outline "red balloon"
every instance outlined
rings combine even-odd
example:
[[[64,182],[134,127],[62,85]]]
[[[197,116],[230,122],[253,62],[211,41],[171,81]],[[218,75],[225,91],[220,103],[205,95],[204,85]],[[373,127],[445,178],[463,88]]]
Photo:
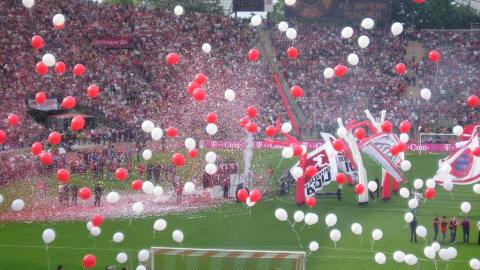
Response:
[[[252,133],[256,133],[257,131],[257,126],[254,122],[250,122],[246,124],[246,128],[248,132]]]
[[[253,190],[249,192],[251,193],[249,194],[250,200],[251,202],[255,202],[255,203],[260,201],[262,197],[262,195],[261,191],[257,189],[253,189]]]
[[[96,259],[94,255],[88,254],[84,256],[82,260],[82,266],[85,268],[89,269],[94,267],[96,263]]]
[[[248,193],[246,189],[240,189],[241,190],[238,190],[237,194],[237,198],[241,203],[245,202],[248,197]]]
[[[340,139],[335,139],[332,143],[332,145],[334,149],[334,150],[339,151],[343,150],[344,144],[343,146],[343,141]]]
[[[301,156],[303,151],[302,147],[300,145],[296,144],[292,144],[291,147],[292,147],[294,156]]]
[[[63,62],[57,62],[55,65],[55,72],[59,75],[61,75],[65,73],[67,69],[66,64]]]
[[[411,127],[411,125],[408,120],[405,120],[401,122],[399,126],[399,129],[401,133],[408,133],[410,131]]]
[[[44,45],[44,41],[42,37],[38,35],[36,35],[32,37],[31,44],[34,49],[39,49],[43,47]]]
[[[53,145],[57,145],[60,144],[61,140],[61,135],[57,132],[53,131],[55,132],[51,132],[48,137],[48,142]]]
[[[246,117],[242,117],[240,120],[240,125],[242,128],[246,126],[249,122],[249,119]]]
[[[217,121],[217,115],[214,113],[209,113],[208,115],[207,113],[206,121],[207,119],[207,123],[216,123]]]
[[[398,63],[395,68],[396,73],[399,75],[403,75],[406,71],[406,65],[403,63]]]
[[[201,88],[197,88],[193,91],[192,95],[193,93],[193,98],[197,101],[201,101],[205,99],[206,95],[205,91]]]
[[[101,226],[103,222],[103,218],[102,215],[98,214],[95,215],[94,214],[91,220],[93,226],[97,227]]]
[[[294,47],[290,47],[287,49],[287,53],[288,57],[292,59],[296,59],[299,55],[298,49]]]
[[[38,62],[35,67],[36,72],[41,76],[43,76],[48,73],[48,66],[47,66],[42,62]]]
[[[91,98],[95,98],[97,97],[99,93],[99,89],[97,85],[93,84],[91,85],[87,88],[87,96]]]
[[[472,152],[474,156],[475,155],[476,157],[480,157],[480,146],[478,146],[474,148]]]
[[[362,128],[357,128],[354,132],[355,137],[359,140],[361,140],[365,138],[366,137],[366,133],[364,129]]]
[[[208,79],[208,77],[203,73],[199,73],[195,75],[194,81],[200,85],[202,85],[206,83]]]
[[[425,0],[414,0],[416,4],[421,4],[425,3]]]
[[[388,133],[392,132],[393,128],[393,124],[390,121],[386,120],[381,123],[381,127],[382,131]]]
[[[257,113],[257,111],[255,107],[253,106],[248,106],[247,109],[247,113],[248,117],[252,118],[252,119],[256,117]]]
[[[4,130],[0,130],[0,145],[3,145],[5,143],[6,139],[6,134]]]
[[[70,174],[68,170],[63,168],[58,170],[57,171],[57,180],[63,183],[67,183],[68,182],[70,178]]]
[[[75,108],[76,104],[76,100],[75,97],[71,96],[68,96],[63,99],[61,106],[62,107],[68,110]]]
[[[180,60],[180,56],[178,54],[174,53],[170,53],[166,56],[166,60],[169,65],[174,65],[178,64]]]
[[[310,207],[311,208],[315,206],[316,202],[316,201],[315,197],[307,197],[306,200],[306,205]]]
[[[407,150],[407,145],[404,143],[401,142],[397,144],[397,148],[399,152],[403,152]]]
[[[317,172],[317,168],[314,166],[308,166],[307,168],[306,166],[305,172],[305,176],[310,177],[311,177],[315,176]]]
[[[79,77],[83,75],[85,71],[85,67],[81,64],[76,64],[73,69],[74,76]]]
[[[192,157],[192,159],[197,157],[198,153],[198,150],[197,149],[194,149],[190,150],[188,154],[191,159]]]
[[[19,122],[19,117],[15,114],[9,114],[7,118],[8,123],[12,126],[14,126],[18,124]]]
[[[190,82],[187,88],[187,90],[190,95],[193,95],[193,91],[196,89],[201,87],[202,86],[195,81],[191,81],[193,82]]]
[[[35,96],[35,101],[36,99],[37,104],[41,105],[44,104],[47,98],[47,96],[44,92],[40,91],[41,92],[37,92]]]
[[[348,68],[346,66],[342,65],[338,64],[340,65],[337,65],[334,69],[334,73],[336,77],[342,77],[346,75],[348,71]]]
[[[52,163],[52,157],[50,153],[48,152],[42,151],[44,152],[41,152],[39,156],[40,160],[41,163],[45,165],[51,165]]]
[[[185,160],[184,156],[180,153],[175,153],[172,157],[172,163],[177,166],[183,166],[185,164]]]
[[[436,190],[433,188],[427,188],[425,192],[425,195],[426,199],[433,199],[436,195]]]
[[[478,96],[474,95],[472,95],[467,98],[467,102],[468,106],[472,107],[470,108],[474,108],[476,107],[480,104],[480,100]]]
[[[270,137],[274,137],[276,135],[277,131],[277,129],[273,126],[270,125],[266,127],[265,132],[266,136]]]
[[[32,144],[31,150],[32,154],[36,156],[40,154],[43,150],[43,146],[40,142],[36,142]]]
[[[71,120],[71,123],[70,127],[72,131],[79,131],[83,129],[85,125],[85,119],[81,116],[76,116]]]
[[[256,48],[251,49],[248,53],[248,60],[252,62],[257,61],[259,59],[260,53]]]
[[[359,183],[360,184],[356,184],[354,190],[355,188],[355,193],[358,195],[362,195],[365,191],[365,189],[364,185]]]
[[[296,85],[292,87],[291,87],[290,91],[291,95],[295,98],[299,98],[299,97],[303,96],[304,91],[303,90],[302,88]]]
[[[433,62],[439,62],[440,58],[440,53],[438,51],[434,50],[433,50],[429,52],[428,59]]]
[[[347,178],[345,174],[343,173],[338,173],[336,177],[336,179],[337,183],[342,185],[346,182]]]
[[[166,135],[169,137],[176,137],[178,133],[178,130],[176,128],[172,127],[168,127],[166,130]]]
[[[122,168],[118,168],[117,170],[116,168],[115,175],[116,179],[121,182],[125,181],[128,177],[128,173],[126,169]]]
[[[137,191],[141,189],[143,184],[143,182],[142,181],[137,179],[137,180],[132,181],[131,185],[132,189]]]

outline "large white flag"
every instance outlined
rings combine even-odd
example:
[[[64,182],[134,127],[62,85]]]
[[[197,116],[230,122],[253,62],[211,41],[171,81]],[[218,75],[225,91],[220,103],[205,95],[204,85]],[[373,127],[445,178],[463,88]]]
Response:
[[[356,168],[354,164],[350,158],[349,159],[344,151],[340,151],[336,156],[336,161],[338,170],[344,173],[349,177],[351,178],[352,182],[356,184],[357,183],[359,182],[358,178],[359,178],[357,169]],[[332,142],[336,139],[335,138],[332,134],[326,133],[321,133],[322,138],[327,144],[327,142],[334,143]]]

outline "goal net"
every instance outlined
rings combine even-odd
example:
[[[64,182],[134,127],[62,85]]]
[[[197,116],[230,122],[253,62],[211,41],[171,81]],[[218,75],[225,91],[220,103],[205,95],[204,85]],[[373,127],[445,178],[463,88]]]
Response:
[[[174,269],[177,270],[203,270],[205,269],[226,270],[306,270],[306,252],[278,251],[254,250],[211,249],[175,248],[169,247],[151,247],[151,255],[152,270]]]

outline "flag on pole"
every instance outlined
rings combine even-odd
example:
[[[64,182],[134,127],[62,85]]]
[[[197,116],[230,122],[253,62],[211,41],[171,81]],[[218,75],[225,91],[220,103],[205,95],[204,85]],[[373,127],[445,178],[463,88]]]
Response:
[[[348,146],[343,146],[347,148],[346,150],[338,152],[336,156],[336,161],[338,170],[346,174],[350,181],[351,180],[353,184],[357,184],[359,181],[358,171],[357,170],[354,162],[353,161],[350,153],[347,155],[346,151],[349,151]],[[321,133],[321,136],[325,143],[329,142],[332,143],[335,139],[335,138],[332,134],[326,133]]]

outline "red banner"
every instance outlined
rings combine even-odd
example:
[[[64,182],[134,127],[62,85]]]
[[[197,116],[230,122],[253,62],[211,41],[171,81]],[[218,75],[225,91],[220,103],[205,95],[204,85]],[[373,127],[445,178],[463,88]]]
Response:
[[[97,47],[116,48],[129,48],[131,45],[132,41],[130,37],[113,37],[109,38],[102,38],[93,40],[92,45]]]

